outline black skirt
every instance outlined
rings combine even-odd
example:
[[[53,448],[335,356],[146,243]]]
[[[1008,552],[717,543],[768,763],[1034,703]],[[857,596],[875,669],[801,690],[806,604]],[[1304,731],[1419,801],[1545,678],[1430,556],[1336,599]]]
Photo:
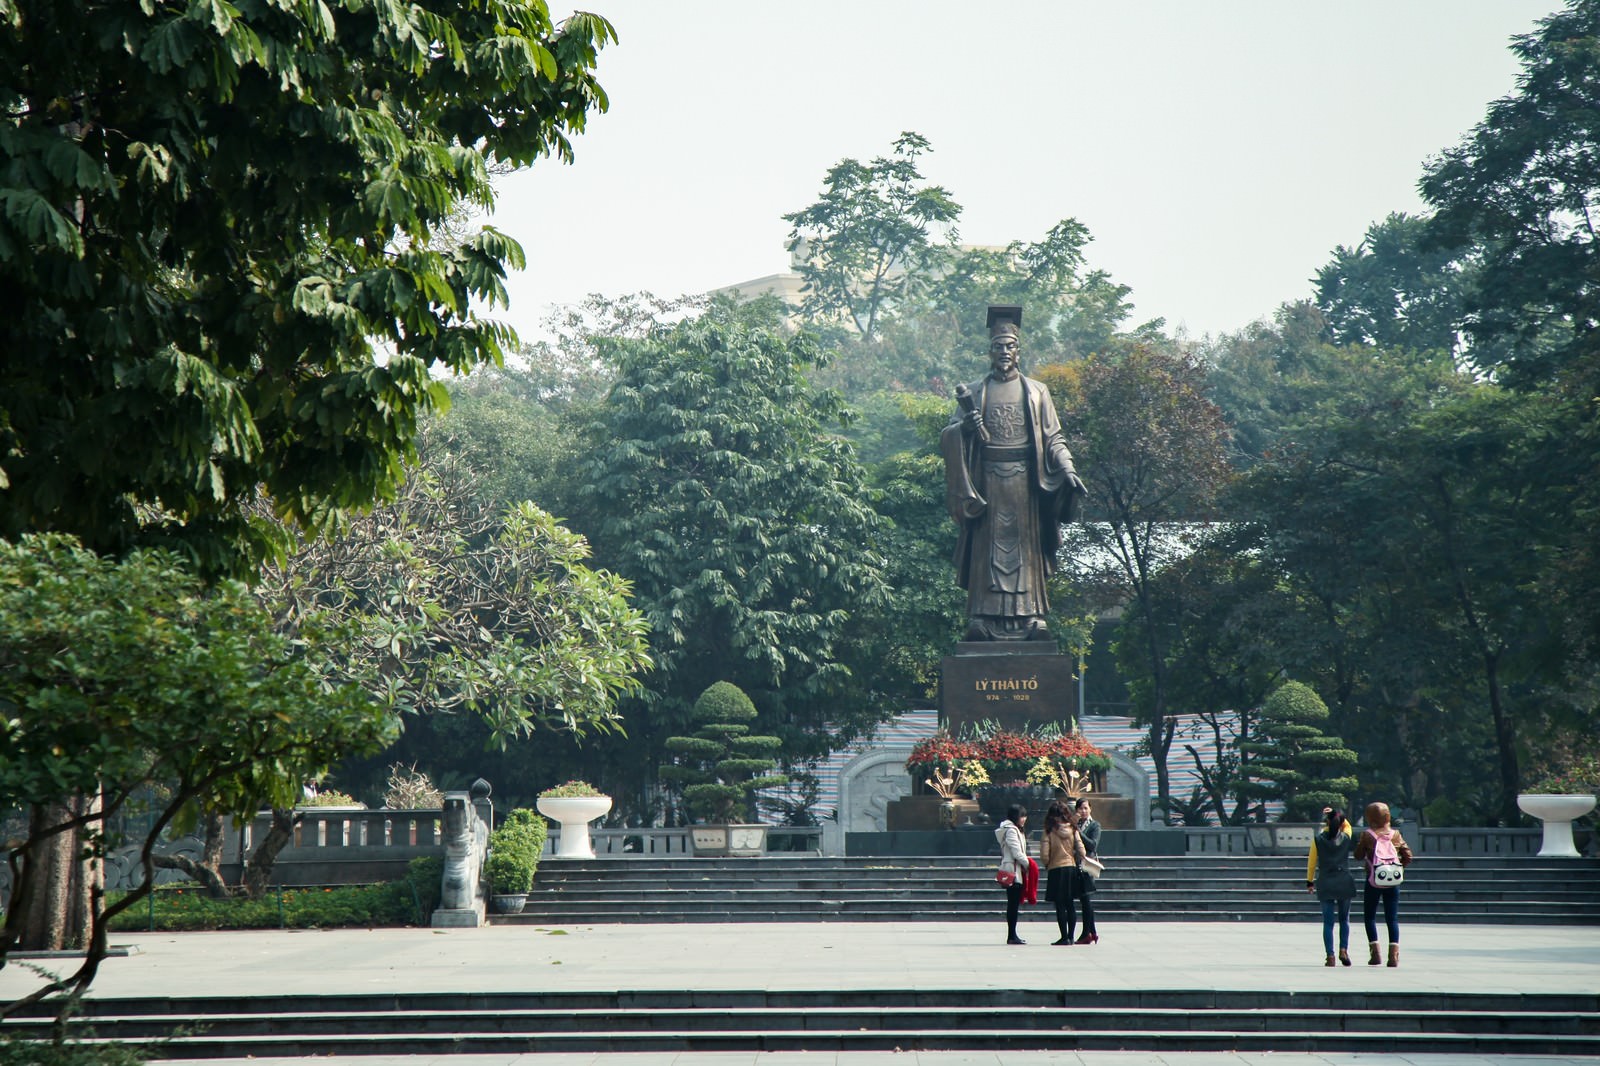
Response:
[[[1059,898],[1084,898],[1092,891],[1093,879],[1079,870],[1076,866],[1060,866],[1047,871],[1045,899],[1051,902]]]

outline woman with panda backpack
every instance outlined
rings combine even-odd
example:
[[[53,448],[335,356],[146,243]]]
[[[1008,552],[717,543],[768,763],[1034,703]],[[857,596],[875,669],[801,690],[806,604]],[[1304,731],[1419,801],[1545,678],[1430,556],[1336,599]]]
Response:
[[[1412,860],[1412,852],[1397,829],[1392,827],[1390,809],[1386,803],[1372,802],[1365,809],[1366,828],[1355,845],[1353,859],[1365,864],[1367,874],[1363,895],[1363,905],[1365,928],[1369,943],[1369,966],[1382,964],[1375,921],[1378,904],[1382,902],[1388,937],[1387,966],[1397,968],[1399,956],[1399,928],[1398,913],[1399,891],[1406,867]]]

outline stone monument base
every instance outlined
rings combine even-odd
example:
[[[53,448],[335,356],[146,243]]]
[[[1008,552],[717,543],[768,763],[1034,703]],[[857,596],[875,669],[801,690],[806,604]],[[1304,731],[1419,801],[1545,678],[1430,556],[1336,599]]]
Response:
[[[1088,797],[1095,820],[1100,822],[1103,829],[1116,830],[1146,829],[1149,827],[1136,824],[1134,799],[1130,797],[1109,794],[1103,795],[1090,794]]]
[[[932,831],[964,827],[977,824],[982,817],[977,803],[973,800],[961,799],[946,801],[936,795],[912,795],[899,797],[885,805],[885,823],[888,831]],[[953,821],[947,826],[942,819],[942,809],[947,801],[953,805]]]
[[[941,665],[940,722],[953,734],[959,734],[964,724],[995,720],[1004,730],[1021,732],[1047,723],[1073,723],[1079,712],[1075,659],[1058,652],[1054,642],[996,642],[963,642],[957,645],[956,654],[944,658]]]

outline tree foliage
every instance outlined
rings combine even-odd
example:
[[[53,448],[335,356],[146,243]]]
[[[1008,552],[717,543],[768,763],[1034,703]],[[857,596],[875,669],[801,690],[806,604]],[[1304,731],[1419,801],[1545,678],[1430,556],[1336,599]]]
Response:
[[[1315,274],[1315,304],[1324,314],[1330,339],[1336,345],[1363,344],[1390,349],[1442,350],[1456,354],[1461,351],[1461,333],[1468,293],[1474,281],[1473,269],[1460,249],[1439,246],[1430,236],[1430,219],[1397,213],[1369,227],[1361,242],[1352,247],[1337,246],[1332,260]]]
[[[0,352],[0,536],[50,529],[76,533],[94,550],[121,550],[134,543],[178,544],[207,571],[243,574],[273,546],[275,525],[252,520],[246,506],[262,487],[278,513],[307,528],[326,529],[337,512],[396,492],[421,413],[446,401],[435,374],[499,360],[512,335],[473,309],[505,301],[504,270],[523,263],[518,245],[487,226],[463,243],[439,237],[455,207],[491,203],[490,162],[524,165],[549,154],[571,159],[569,138],[606,99],[592,75],[598,49],[615,35],[605,19],[583,13],[555,26],[542,0],[434,1],[418,4],[125,3],[108,0],[6,0],[0,4]]]
[[[1490,104],[1486,117],[1456,146],[1430,161],[1419,187],[1435,210],[1434,241],[1443,246],[1473,245],[1482,251],[1481,278],[1468,303],[1467,330],[1494,358],[1481,361],[1485,369],[1500,369],[1512,384],[1565,381],[1587,396],[1600,378],[1600,241],[1593,218],[1600,195],[1600,112],[1594,105],[1594,80],[1600,70],[1600,1],[1572,0],[1563,9],[1540,21],[1537,31],[1515,38],[1512,49],[1522,63],[1516,91]]]
[[[1170,353],[1148,344],[1135,344],[1125,352],[1039,372],[1061,405],[1063,430],[1089,492],[1084,524],[1071,527],[1066,550],[1078,579],[1100,587],[1100,608],[1132,606],[1118,640],[1137,647],[1150,684],[1136,691],[1134,713],[1148,728],[1149,751],[1156,765],[1158,796],[1164,805],[1172,803],[1167,757],[1173,734],[1172,693],[1167,681],[1169,629],[1162,621],[1170,606],[1158,602],[1157,574],[1184,550],[1183,542],[1193,524],[1215,519],[1217,494],[1232,474],[1226,460],[1227,430],[1219,409],[1206,397],[1203,368],[1188,355]]]
[[[1544,603],[1540,575],[1567,533],[1547,518],[1571,489],[1570,473],[1547,463],[1541,402],[1459,372],[1442,352],[1430,359],[1350,348],[1337,356],[1361,373],[1366,388],[1317,402],[1286,434],[1277,452],[1248,472],[1229,501],[1235,517],[1252,527],[1245,542],[1289,594],[1261,625],[1261,637],[1287,669],[1330,694],[1338,729],[1363,752],[1363,783],[1419,805],[1449,790],[1462,795],[1494,782],[1480,817],[1511,817],[1522,757],[1546,708],[1579,711],[1588,687],[1563,682],[1560,664],[1571,656],[1569,640]]]
[[[106,922],[144,897],[152,887],[152,848],[165,831],[192,829],[204,804],[236,820],[250,818],[264,805],[293,806],[304,781],[322,775],[345,752],[376,749],[393,736],[393,719],[353,685],[328,685],[328,659],[338,646],[310,627],[296,643],[280,635],[246,588],[229,582],[209,591],[170,554],[138,550],[119,563],[101,557],[59,534],[0,541],[0,792],[13,803],[50,809],[75,796],[100,796],[74,820],[35,820],[27,837],[8,846],[15,888],[6,913],[0,960],[16,945],[33,911],[46,849],[77,835],[93,856],[106,848],[105,826],[140,789],[159,784],[161,797],[141,845],[144,877],[141,886],[101,913],[98,895],[93,901],[86,959],[74,975],[48,983],[7,1010],[61,991],[82,996],[106,951]]]
[[[1595,216],[1600,203],[1600,109],[1596,109],[1594,85],[1600,76],[1600,1],[1573,0],[1512,44],[1522,66],[1516,91],[1492,103],[1484,119],[1460,143],[1430,162],[1419,188],[1435,210],[1434,237],[1442,246],[1472,244],[1481,256],[1480,279],[1468,299],[1466,323],[1474,363],[1511,387],[1544,395],[1542,467],[1563,473],[1571,492],[1543,521],[1568,531],[1550,561],[1543,587],[1554,610],[1569,622],[1579,661],[1568,665],[1569,682],[1592,678],[1592,664],[1600,658],[1600,548],[1591,532],[1600,522],[1600,328],[1600,242]]]
[[[865,498],[864,476],[849,446],[828,431],[845,414],[838,396],[811,391],[803,374],[817,354],[808,336],[787,337],[763,310],[717,305],[703,315],[621,348],[617,383],[586,433],[587,459],[579,468],[581,524],[589,532],[599,558],[631,580],[650,624],[655,671],[649,682],[648,713],[635,719],[657,751],[647,766],[658,764],[660,740],[683,725],[694,697],[716,680],[728,680],[750,694],[786,745],[825,749],[824,721],[848,731],[853,721],[873,721],[877,709],[861,706],[844,639],[854,615],[886,601],[876,540],[881,524]]]
[[[380,704],[406,713],[472,712],[483,718],[497,747],[547,728],[581,734],[621,730],[617,698],[638,690],[637,674],[650,666],[644,618],[629,602],[629,583],[613,574],[588,567],[589,544],[529,501],[501,509],[472,499],[473,471],[448,454],[432,458],[411,476],[397,500],[353,519],[338,539],[306,540],[285,561],[265,568],[257,593],[277,614],[286,633],[334,619],[357,635],[347,654],[331,665],[337,678],[361,684]]]
[[[810,206],[782,217],[791,224],[790,249],[798,254],[798,269],[804,281],[801,314],[816,318],[847,322],[862,338],[876,338],[882,319],[921,293],[940,264],[948,260],[949,249],[934,240],[935,226],[951,227],[962,210],[943,187],[924,183],[916,161],[931,149],[926,137],[905,131],[896,138],[891,155],[878,157],[865,164],[848,157],[828,170],[820,198]]]

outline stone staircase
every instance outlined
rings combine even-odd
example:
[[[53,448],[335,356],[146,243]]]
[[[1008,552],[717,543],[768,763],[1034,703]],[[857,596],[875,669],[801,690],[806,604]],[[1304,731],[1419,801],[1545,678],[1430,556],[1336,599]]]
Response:
[[[494,923],[551,925],[642,922],[993,921],[1001,902],[992,878],[993,857],[831,857],[772,855],[745,859],[645,858],[543,861],[523,914],[493,916]],[[1308,921],[1317,909],[1304,890],[1305,860],[1295,856],[1112,856],[1093,903],[1106,921]],[[1407,873],[1402,906],[1406,923],[1600,924],[1600,861],[1519,857],[1419,857]]]
[[[604,993],[478,993],[89,999],[81,1022],[95,1037],[148,1045],[171,1040],[155,1052],[162,1059],[559,1053],[982,1050],[1125,1050],[1155,1052],[1385,1053],[1398,1062],[1407,1054],[1600,1056],[1600,994],[1090,990],[970,990],[608,992]],[[49,1019],[36,1016],[10,1019],[4,1030],[15,1037],[42,1039],[48,1035]]]

